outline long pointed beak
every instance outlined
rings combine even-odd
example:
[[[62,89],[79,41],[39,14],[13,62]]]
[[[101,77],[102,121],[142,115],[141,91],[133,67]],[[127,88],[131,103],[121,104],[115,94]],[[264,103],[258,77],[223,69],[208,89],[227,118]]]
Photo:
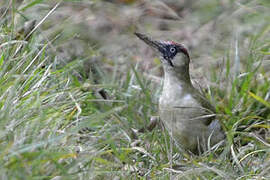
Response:
[[[140,39],[150,46],[158,50],[158,51],[162,51],[163,47],[161,46],[160,42],[156,41],[157,40],[152,40],[151,38],[146,36],[146,35],[139,33],[135,32],[134,34]]]

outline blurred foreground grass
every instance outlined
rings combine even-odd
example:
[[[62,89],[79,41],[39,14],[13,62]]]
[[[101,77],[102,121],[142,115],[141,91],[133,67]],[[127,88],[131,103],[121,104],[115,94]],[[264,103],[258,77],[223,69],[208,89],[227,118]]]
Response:
[[[131,24],[124,22],[114,10],[135,11],[142,7],[135,2],[115,1],[111,3],[99,1],[64,2],[57,4],[51,1],[46,2],[38,1],[21,2],[1,1],[0,39],[0,179],[136,179],[174,179],[270,179],[270,107],[269,98],[270,94],[269,49],[270,14],[268,1],[253,2],[249,1],[241,1],[237,2],[225,1],[221,4],[217,1],[185,3],[186,8],[175,9],[176,15],[172,12],[167,17],[189,18],[191,22],[186,22],[187,29],[176,30],[185,33],[183,41],[188,41],[194,65],[193,71],[204,75],[209,79],[206,92],[210,100],[216,104],[218,113],[227,133],[226,143],[225,147],[207,152],[200,156],[193,156],[179,152],[166,132],[160,126],[151,131],[138,132],[140,129],[146,127],[151,117],[157,115],[157,102],[161,87],[159,65],[152,62],[148,64],[140,59],[148,58],[152,61],[152,56],[147,49],[136,46],[136,39],[130,35],[137,28],[157,31],[156,27],[172,29],[159,32],[158,36],[166,40],[176,28],[179,22],[155,17],[151,27],[152,17],[146,16],[144,21],[138,19],[136,28]],[[103,31],[88,30],[91,34],[84,34],[85,29],[91,25],[76,24],[76,12],[62,22],[61,18],[77,8],[81,12],[93,13],[88,17],[80,16],[82,22],[89,20],[96,13],[98,17],[103,11],[115,17],[117,27],[98,25]],[[36,15],[36,23],[29,35],[18,35],[17,24],[19,19],[30,20]],[[158,12],[155,8],[172,6],[164,4],[145,3],[149,11]],[[235,19],[228,20],[228,14],[242,14]],[[212,37],[211,33],[220,32],[216,37]],[[109,7],[113,10],[104,10],[101,6]],[[35,12],[35,8],[42,8],[41,12]],[[218,64],[211,61],[218,59]],[[101,33],[104,37],[97,38]],[[189,38],[191,32],[195,34]]]

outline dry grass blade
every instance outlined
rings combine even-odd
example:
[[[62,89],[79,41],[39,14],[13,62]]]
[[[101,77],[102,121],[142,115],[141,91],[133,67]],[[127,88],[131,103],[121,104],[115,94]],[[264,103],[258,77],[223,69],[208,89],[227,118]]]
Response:
[[[211,167],[203,163],[199,163],[199,165],[205,168],[214,172],[222,178],[224,179],[228,179],[228,180],[233,178],[233,176],[223,171],[218,169],[213,166],[214,167]]]
[[[244,172],[242,165],[241,166],[239,159],[238,161],[237,155],[236,155],[232,144],[231,147],[231,152],[233,159],[233,160],[238,167],[242,172],[243,174]]]

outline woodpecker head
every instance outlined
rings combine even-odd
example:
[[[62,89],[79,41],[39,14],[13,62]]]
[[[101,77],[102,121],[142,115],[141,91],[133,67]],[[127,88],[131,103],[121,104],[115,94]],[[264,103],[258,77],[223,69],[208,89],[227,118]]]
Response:
[[[145,35],[140,33],[135,33],[136,36],[142,40],[147,44],[155,49],[159,52],[161,56],[161,60],[163,67],[165,71],[172,71],[181,73],[185,73],[183,71],[187,72],[188,74],[189,64],[190,58],[187,50],[182,44],[174,42],[175,41],[159,41],[153,40]]]

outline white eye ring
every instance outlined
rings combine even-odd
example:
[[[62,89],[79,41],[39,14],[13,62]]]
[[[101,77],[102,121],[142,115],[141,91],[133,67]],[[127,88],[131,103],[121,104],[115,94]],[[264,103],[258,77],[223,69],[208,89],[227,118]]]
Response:
[[[177,50],[173,47],[171,47],[170,50],[171,53],[173,53]]]

